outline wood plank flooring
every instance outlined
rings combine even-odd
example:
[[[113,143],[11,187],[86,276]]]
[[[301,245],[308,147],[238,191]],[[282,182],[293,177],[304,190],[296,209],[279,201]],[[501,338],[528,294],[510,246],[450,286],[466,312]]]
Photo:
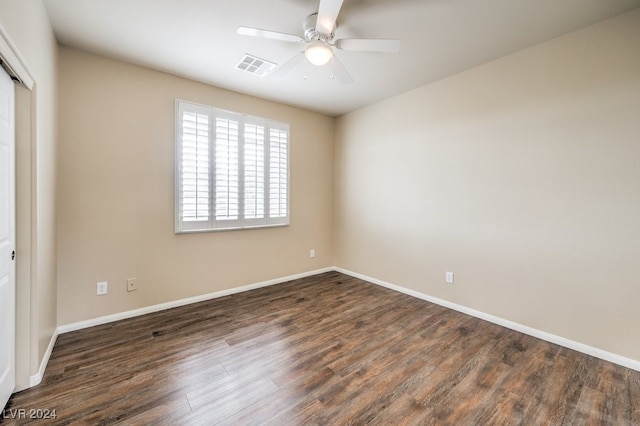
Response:
[[[26,417],[54,412],[57,418],[39,420],[34,424],[213,425],[401,424],[492,425],[640,425],[640,373],[335,272],[330,272],[261,289],[60,335],[41,385],[12,396],[0,424],[31,424],[32,418],[6,418],[23,410]]]

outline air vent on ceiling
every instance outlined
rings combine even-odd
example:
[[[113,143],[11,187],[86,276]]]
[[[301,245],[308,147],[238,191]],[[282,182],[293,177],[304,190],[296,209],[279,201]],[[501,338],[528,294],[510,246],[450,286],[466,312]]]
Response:
[[[276,64],[253,56],[248,54],[245,54],[240,63],[235,68],[263,78],[266,75],[276,67]]]

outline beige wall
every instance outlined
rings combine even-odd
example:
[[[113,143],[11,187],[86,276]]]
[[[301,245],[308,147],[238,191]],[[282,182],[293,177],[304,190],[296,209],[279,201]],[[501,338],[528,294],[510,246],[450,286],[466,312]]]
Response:
[[[335,227],[337,264],[341,267],[640,361],[640,308],[640,115],[640,9],[492,62],[342,117],[337,123]],[[455,285],[444,284],[445,271],[455,271]]]
[[[31,93],[21,88],[17,94],[17,147],[16,151],[17,219],[17,367],[17,385],[19,389],[29,386],[29,377],[37,374],[56,327],[56,283],[57,277],[55,205],[56,199],[57,63],[57,45],[44,7],[40,0],[3,0],[0,4],[0,23],[26,64],[35,81],[35,87]]]
[[[62,325],[161,303],[332,266],[333,118],[216,88],[162,73],[64,47],[60,51],[60,180],[58,220],[59,281],[58,324]],[[287,122],[291,130],[291,226],[281,228],[174,235],[174,103],[176,98]],[[109,295],[96,297],[97,281],[109,282]],[[126,278],[137,277],[139,290],[130,293],[126,292]],[[316,250],[316,259],[308,258],[312,247]]]

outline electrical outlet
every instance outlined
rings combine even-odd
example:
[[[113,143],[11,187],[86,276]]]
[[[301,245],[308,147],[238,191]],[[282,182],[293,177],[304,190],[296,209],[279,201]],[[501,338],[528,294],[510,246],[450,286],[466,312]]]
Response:
[[[99,295],[106,295],[108,291],[108,282],[98,282],[97,285],[97,290],[96,294]]]
[[[447,283],[452,284],[454,283],[454,273],[452,272],[446,272],[446,274],[445,279]]]
[[[315,258],[315,249],[311,249],[310,252],[310,258]]]
[[[136,278],[130,278],[128,279],[127,280],[127,291],[129,292],[137,290],[137,283]]]

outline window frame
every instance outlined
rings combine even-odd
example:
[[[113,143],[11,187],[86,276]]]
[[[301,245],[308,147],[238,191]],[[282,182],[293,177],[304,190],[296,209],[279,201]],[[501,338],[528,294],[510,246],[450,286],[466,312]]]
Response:
[[[174,230],[175,234],[203,232],[214,232],[236,230],[265,228],[289,226],[291,213],[290,208],[290,151],[291,141],[290,124],[274,120],[226,110],[179,99],[175,99],[174,182],[174,211],[175,219]],[[194,112],[208,117],[208,204],[208,220],[202,220],[184,221],[181,216],[182,198],[182,136],[183,116],[184,112]],[[216,118],[229,119],[238,122],[238,219],[222,220],[216,218],[216,143]],[[262,126],[264,130],[263,151],[264,183],[263,218],[245,218],[245,164],[246,160],[244,156],[245,146],[245,125],[253,125]],[[286,216],[271,217],[270,192],[271,179],[270,156],[272,142],[271,135],[271,129],[286,132],[286,138],[286,193]]]

